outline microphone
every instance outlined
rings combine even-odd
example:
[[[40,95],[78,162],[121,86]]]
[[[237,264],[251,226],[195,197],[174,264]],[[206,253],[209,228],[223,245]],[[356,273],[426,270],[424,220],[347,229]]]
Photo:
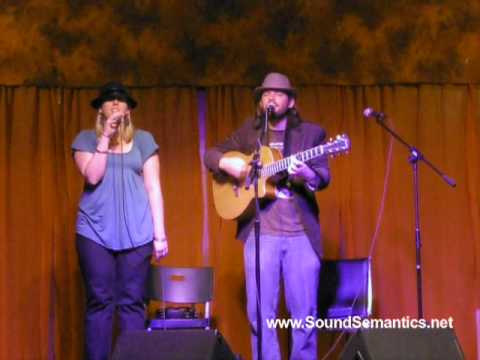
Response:
[[[275,108],[273,104],[268,104],[266,110],[267,114],[269,114],[269,115],[275,112]]]
[[[385,114],[382,112],[378,112],[376,111],[372,108],[369,107],[364,109],[363,114],[365,118],[372,118],[372,117],[377,119],[382,120],[385,118]]]
[[[127,124],[128,122],[128,118],[127,113],[121,113],[116,120],[117,121],[117,125],[120,125],[124,123]]]

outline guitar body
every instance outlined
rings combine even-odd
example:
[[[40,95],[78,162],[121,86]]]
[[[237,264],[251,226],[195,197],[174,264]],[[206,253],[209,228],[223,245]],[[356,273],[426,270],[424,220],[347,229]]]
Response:
[[[262,146],[260,150],[260,160],[263,167],[259,170],[262,174],[258,180],[258,188],[259,198],[275,198],[275,185],[269,181],[275,175],[287,170],[292,158],[296,158],[304,162],[307,162],[312,159],[323,156],[333,156],[337,154],[348,152],[350,149],[350,140],[346,134],[336,136],[328,142],[289,156],[283,159],[281,153],[277,150]],[[214,177],[213,182],[213,192],[214,204],[219,216],[225,219],[237,219],[248,215],[253,208],[254,190],[253,183],[247,190],[245,184],[245,180],[236,180],[224,175],[223,177]],[[224,153],[225,157],[237,157],[241,158],[248,164],[252,162],[253,155],[246,155],[236,151]]]
[[[253,182],[247,190],[245,180],[238,180],[228,177],[228,179],[214,179],[212,187],[215,208],[220,217],[231,220],[239,218],[248,214],[253,205],[254,195],[254,187]],[[260,152],[260,158],[262,166],[270,164],[282,158],[282,156],[279,151],[262,145]],[[258,190],[259,198],[275,198],[275,186],[268,181],[268,178],[259,177],[258,184]],[[248,165],[252,160],[254,154],[248,155],[235,151],[224,153],[224,157],[235,157],[242,158]]]

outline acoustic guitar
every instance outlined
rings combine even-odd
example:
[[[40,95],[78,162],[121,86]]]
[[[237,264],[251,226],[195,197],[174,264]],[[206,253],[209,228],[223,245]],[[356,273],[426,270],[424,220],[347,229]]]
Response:
[[[278,150],[263,146],[260,148],[260,161],[262,165],[259,172],[258,187],[258,192],[259,198],[275,198],[275,185],[269,182],[269,178],[283,171],[287,170],[292,158],[295,157],[304,162],[323,156],[332,156],[338,154],[347,152],[350,148],[350,141],[347,135],[342,134],[326,143],[289,156],[284,159]],[[254,198],[254,188],[253,184],[247,188],[245,179],[239,180],[228,177],[221,178],[213,178],[213,195],[215,208],[220,217],[227,219],[236,219],[241,217],[247,213]],[[224,154],[225,157],[237,157],[241,158],[249,165],[253,159],[253,154],[247,155],[237,151],[231,151]]]

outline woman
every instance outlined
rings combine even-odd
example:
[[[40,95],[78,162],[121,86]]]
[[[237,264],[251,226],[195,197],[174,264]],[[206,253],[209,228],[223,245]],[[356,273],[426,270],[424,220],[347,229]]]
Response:
[[[91,105],[97,110],[96,129],[83,131],[78,134],[72,145],[75,163],[86,181],[80,201],[76,229],[76,245],[87,294],[85,324],[86,358],[90,360],[107,360],[111,349],[113,314],[117,308],[120,332],[144,328],[145,317],[144,296],[146,282],[152,251],[156,259],[166,255],[168,248],[164,225],[163,202],[159,177],[159,157],[157,153],[158,146],[149,132],[134,129],[131,118],[131,111],[138,105],[122,84],[112,82],[103,86]]]

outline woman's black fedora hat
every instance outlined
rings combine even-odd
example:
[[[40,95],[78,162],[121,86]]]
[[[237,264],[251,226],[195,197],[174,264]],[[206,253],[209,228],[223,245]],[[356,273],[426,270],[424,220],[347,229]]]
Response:
[[[99,109],[104,102],[107,101],[117,99],[123,101],[127,103],[130,109],[137,107],[137,102],[132,98],[125,87],[121,83],[115,82],[109,82],[101,87],[99,94],[96,98],[91,101],[91,106],[96,109]]]

